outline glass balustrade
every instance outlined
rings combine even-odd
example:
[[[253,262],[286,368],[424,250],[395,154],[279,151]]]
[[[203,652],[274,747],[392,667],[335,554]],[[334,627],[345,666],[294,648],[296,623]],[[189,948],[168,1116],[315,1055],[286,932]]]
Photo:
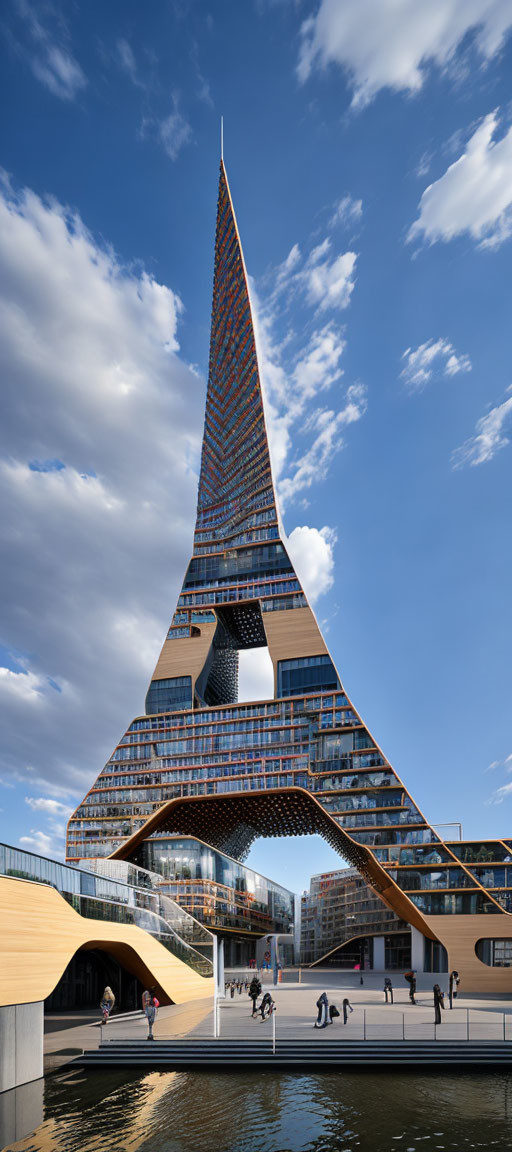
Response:
[[[157,938],[167,949],[205,978],[213,975],[213,958],[203,955],[199,949],[213,948],[214,940],[213,934],[169,897],[153,889],[153,881],[159,882],[159,877],[124,861],[92,860],[85,866],[75,867],[0,843],[0,874],[48,885],[56,889],[75,910],[84,917],[119,923],[135,924]]]

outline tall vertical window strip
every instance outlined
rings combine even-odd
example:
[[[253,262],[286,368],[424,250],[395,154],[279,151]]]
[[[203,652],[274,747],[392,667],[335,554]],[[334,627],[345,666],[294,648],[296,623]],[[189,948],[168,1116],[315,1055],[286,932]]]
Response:
[[[315,656],[281,661],[278,664],[278,698],[303,694],[310,692],[337,690],[341,687],[333,664],[328,656]]]
[[[169,679],[153,680],[146,695],[145,710],[147,715],[157,714],[192,708],[192,685],[191,676],[184,676]]]

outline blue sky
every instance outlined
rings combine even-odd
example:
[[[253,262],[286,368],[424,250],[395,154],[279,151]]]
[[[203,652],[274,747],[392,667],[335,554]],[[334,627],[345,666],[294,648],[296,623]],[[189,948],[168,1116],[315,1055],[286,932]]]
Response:
[[[348,693],[426,815],[434,821],[461,820],[467,837],[512,834],[510,530],[512,399],[510,300],[512,233],[512,3],[501,0],[348,0],[198,3],[39,3],[11,0],[4,6],[0,34],[3,123],[0,141],[0,325],[4,411],[0,440],[0,481],[2,553],[0,696],[3,740],[0,800],[3,839],[59,853],[66,814],[89,787],[132,717],[142,709],[146,685],[175,603],[191,546],[208,351],[220,114],[225,117],[225,157],[251,283],[274,459],[286,533]],[[260,842],[250,857],[255,866],[300,890],[310,875],[338,862],[326,845]]]

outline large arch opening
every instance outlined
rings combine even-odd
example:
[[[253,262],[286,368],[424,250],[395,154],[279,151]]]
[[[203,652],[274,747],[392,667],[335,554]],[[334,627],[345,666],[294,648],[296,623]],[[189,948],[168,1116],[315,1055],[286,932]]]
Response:
[[[141,863],[141,844],[150,837],[170,833],[195,837],[240,861],[245,861],[252,843],[259,837],[292,837],[319,833],[340,856],[357,869],[363,879],[398,917],[417,928],[427,937],[436,938],[421,913],[380,864],[366,846],[353,840],[311,793],[302,788],[290,786],[266,791],[257,790],[230,794],[214,794],[203,797],[178,797],[165,803],[113,853],[111,857]]]

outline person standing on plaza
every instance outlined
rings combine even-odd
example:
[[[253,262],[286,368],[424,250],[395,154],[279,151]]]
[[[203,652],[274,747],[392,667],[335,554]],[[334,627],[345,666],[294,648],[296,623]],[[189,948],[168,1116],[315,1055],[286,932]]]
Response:
[[[404,978],[409,985],[409,998],[412,1004],[416,1004],[415,996],[416,990],[416,974],[414,970],[404,973]]]
[[[262,991],[262,986],[256,974],[252,978],[249,988],[249,996],[252,1001],[252,1017],[257,1016],[257,1010],[256,1003],[258,998]]]
[[[438,983],[433,986],[435,1015],[435,1023],[436,1025],[441,1023],[441,1009],[444,1008],[444,996]]]
[[[154,989],[144,991],[142,998],[142,1005],[144,1013],[148,1022],[148,1026],[149,1030],[147,1040],[154,1041],[153,1030],[153,1026],[155,1021],[157,1009],[159,1007],[159,1003],[154,994]]]
[[[385,1001],[386,1005],[389,1001],[392,1005],[394,1003],[393,996],[393,988],[391,979],[387,976],[384,981],[384,987]]]
[[[332,1023],[329,1012],[329,1007],[327,995],[324,991],[316,1002],[316,1006],[318,1010],[318,1014],[314,1026],[316,1028],[325,1028],[328,1024]]]
[[[460,983],[460,979],[459,974],[455,969],[450,973],[449,982],[449,999],[450,1009],[454,1008],[453,1007],[453,999],[457,998],[458,987]]]
[[[115,1004],[115,997],[110,986],[106,986],[103,993],[100,1004],[103,1020],[105,1025],[108,1021],[109,1016]]]
[[[343,1000],[343,1021],[346,1026],[348,1017],[348,1012],[353,1013],[353,1008],[350,1003],[348,997]]]

